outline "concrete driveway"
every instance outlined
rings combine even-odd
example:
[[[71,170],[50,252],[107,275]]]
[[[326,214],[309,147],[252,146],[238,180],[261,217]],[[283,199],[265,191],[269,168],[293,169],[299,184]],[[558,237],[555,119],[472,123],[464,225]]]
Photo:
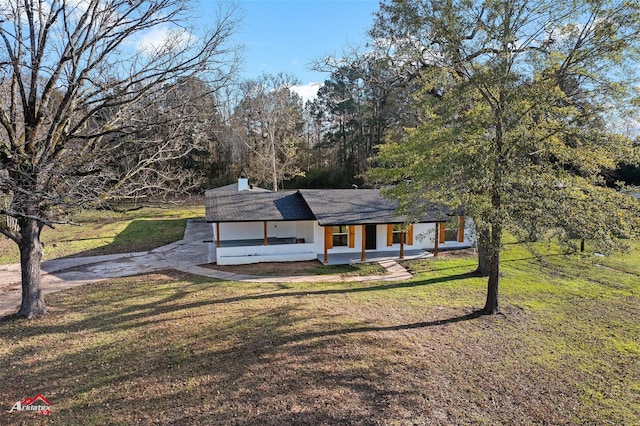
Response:
[[[211,225],[202,220],[188,220],[183,239],[151,251],[109,255],[48,260],[42,263],[42,292],[46,294],[110,278],[114,278],[154,272],[159,270],[172,269],[223,280],[258,282],[297,282],[376,281],[399,281],[409,279],[412,275],[392,259],[382,259],[377,262],[387,269],[388,274],[377,276],[351,276],[345,277],[337,275],[278,277],[263,277],[224,272],[198,266],[212,261],[216,254],[211,252],[213,244],[208,244],[213,238]],[[20,264],[0,265],[0,315],[10,314],[18,310],[21,299],[21,287]]]

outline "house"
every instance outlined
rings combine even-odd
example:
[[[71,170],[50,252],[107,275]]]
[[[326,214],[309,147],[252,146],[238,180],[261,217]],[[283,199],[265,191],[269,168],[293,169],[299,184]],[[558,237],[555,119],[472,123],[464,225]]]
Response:
[[[406,226],[407,218],[396,214],[397,203],[382,196],[378,189],[347,189],[280,191],[276,192],[230,191],[215,189],[205,192],[207,222],[212,224],[214,236],[212,248],[216,262],[221,265],[281,261],[319,260],[325,263],[352,263],[382,256],[399,258],[428,251],[471,247],[475,242],[472,222],[461,216],[448,216],[439,211],[428,212],[416,223]]]

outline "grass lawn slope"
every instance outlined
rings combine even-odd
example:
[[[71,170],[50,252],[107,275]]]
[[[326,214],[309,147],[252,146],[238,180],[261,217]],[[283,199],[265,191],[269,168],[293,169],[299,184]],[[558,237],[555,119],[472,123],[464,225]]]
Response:
[[[56,225],[55,229],[44,227],[42,234],[42,241],[45,247],[44,261],[62,257],[85,256],[146,251],[180,240],[183,236],[187,218],[204,218],[203,202],[195,206],[184,206],[168,205],[157,207],[147,207],[126,211],[83,211],[73,214],[72,222],[82,225]],[[19,250],[14,242],[0,235],[0,265],[5,264],[19,263]]]
[[[0,424],[123,425],[179,424],[282,425],[294,424],[413,425],[509,425],[513,424],[594,425],[640,425],[640,306],[639,245],[632,253],[611,259],[550,254],[534,258],[518,244],[510,244],[504,256],[501,290],[502,315],[477,318],[472,312],[484,303],[486,281],[466,275],[475,267],[473,258],[461,256],[407,263],[416,274],[412,281],[397,283],[283,284],[254,284],[218,281],[171,272],[108,281],[46,296],[51,313],[40,320],[0,321]],[[41,393],[52,403],[49,418],[26,412],[7,412],[16,402]]]

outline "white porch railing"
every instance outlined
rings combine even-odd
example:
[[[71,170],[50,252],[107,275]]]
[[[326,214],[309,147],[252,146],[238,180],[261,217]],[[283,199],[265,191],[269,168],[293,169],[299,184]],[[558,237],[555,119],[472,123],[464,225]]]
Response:
[[[282,262],[293,261],[316,260],[317,254],[314,250],[314,244],[310,243],[301,243],[299,244],[286,244],[259,246],[217,247],[216,254],[217,264],[222,265],[244,264],[266,262]]]

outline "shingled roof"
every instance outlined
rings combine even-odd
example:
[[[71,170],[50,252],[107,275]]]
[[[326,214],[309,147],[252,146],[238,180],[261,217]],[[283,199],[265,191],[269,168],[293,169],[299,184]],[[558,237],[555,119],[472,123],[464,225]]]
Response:
[[[259,193],[206,191],[206,220],[210,222],[240,222],[273,221],[317,220],[320,226],[341,225],[370,224],[404,223],[408,218],[396,214],[397,202],[383,197],[378,189],[336,189],[308,190],[304,189],[296,192],[275,192]],[[442,216],[438,211],[427,212],[420,222],[433,222],[442,221]]]
[[[210,222],[242,222],[275,221],[315,220],[315,217],[298,192],[285,191],[273,192],[230,192],[209,191],[205,192],[206,213],[206,220]]]
[[[321,226],[332,225],[366,224],[402,222],[404,218],[398,218],[394,213],[397,203],[383,198],[377,190],[367,189],[338,189],[334,190],[303,190],[299,191]]]

